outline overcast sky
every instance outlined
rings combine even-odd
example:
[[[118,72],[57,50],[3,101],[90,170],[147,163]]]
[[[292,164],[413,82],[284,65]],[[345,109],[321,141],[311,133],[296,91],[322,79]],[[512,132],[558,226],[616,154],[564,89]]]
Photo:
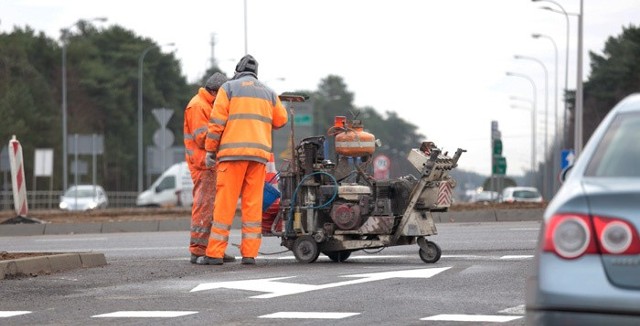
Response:
[[[564,85],[566,50],[566,17],[540,8],[545,6],[557,8],[552,2],[559,4],[570,14],[579,12],[580,0],[558,0],[535,3],[527,0],[457,0],[439,1],[401,0],[389,1],[365,0],[247,0],[247,38],[245,39],[244,0],[164,1],[1,0],[0,5],[0,31],[10,32],[14,26],[29,26],[59,40],[61,30],[80,20],[106,16],[109,20],[96,26],[119,25],[160,44],[175,43],[175,47],[164,47],[163,52],[174,51],[189,81],[196,81],[209,66],[212,54],[223,71],[231,74],[238,59],[245,54],[245,46],[260,64],[259,77],[279,92],[302,89],[315,90],[321,79],[330,74],[342,76],[358,107],[371,106],[380,112],[395,111],[404,119],[419,126],[419,131],[442,148],[451,152],[460,147],[468,150],[459,161],[460,168],[484,174],[490,174],[490,141],[491,121],[498,121],[510,175],[521,175],[531,166],[531,114],[524,109],[513,109],[511,105],[526,106],[533,98],[533,87],[526,78],[505,76],[507,71],[529,76],[537,87],[537,159],[541,161],[546,129],[550,145],[554,130],[556,64],[554,42],[558,49],[558,80],[561,96]],[[623,28],[640,23],[640,0],[584,0],[584,80],[589,74],[589,51],[601,53],[607,38],[620,36]],[[570,27],[568,88],[576,89],[577,18],[569,15]],[[514,59],[514,54],[538,59],[543,65],[533,60]],[[531,38],[532,33],[542,34],[551,38]],[[558,115],[562,116],[562,105],[558,104]],[[510,97],[525,98],[515,102]],[[210,45],[215,38],[215,51]],[[543,64],[548,76],[546,84]],[[545,116],[550,124],[545,128]]]

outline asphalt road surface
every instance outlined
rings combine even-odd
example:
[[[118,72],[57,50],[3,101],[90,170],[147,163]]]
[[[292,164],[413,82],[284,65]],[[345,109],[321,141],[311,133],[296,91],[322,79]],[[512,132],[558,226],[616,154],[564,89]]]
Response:
[[[7,251],[103,252],[107,259],[107,266],[20,279],[0,280],[0,325],[311,325],[337,324],[344,325],[524,325],[524,280],[530,270],[540,222],[488,222],[438,224],[439,235],[428,237],[442,248],[443,256],[436,264],[426,264],[418,257],[418,245],[390,247],[378,252],[355,251],[346,262],[336,264],[323,255],[313,264],[297,263],[291,252],[280,246],[278,237],[264,238],[256,266],[245,266],[238,262],[215,266],[201,266],[189,264],[187,246],[189,234],[184,232],[129,233],[4,237],[0,238],[0,247]],[[238,256],[239,232],[233,229],[227,253]]]

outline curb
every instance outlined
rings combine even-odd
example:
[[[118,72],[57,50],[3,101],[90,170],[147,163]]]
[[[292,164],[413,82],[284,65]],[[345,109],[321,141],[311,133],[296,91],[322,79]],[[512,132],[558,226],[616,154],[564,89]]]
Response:
[[[99,267],[107,264],[106,259],[103,253],[65,253],[63,254],[56,254],[44,256],[22,258],[4,261],[0,261],[0,280],[4,279],[21,277],[43,275],[80,268]]]
[[[61,235],[66,234],[116,233],[123,232],[189,231],[190,227],[190,218],[180,218],[171,220],[131,221],[123,221],[96,223],[56,223],[34,224],[18,224],[0,225],[0,237],[5,236]],[[433,212],[432,216],[435,223],[454,223],[532,221],[542,221],[544,209],[488,209],[486,210],[462,211],[452,211],[441,213]],[[240,218],[234,218],[232,228],[238,230],[241,226]]]

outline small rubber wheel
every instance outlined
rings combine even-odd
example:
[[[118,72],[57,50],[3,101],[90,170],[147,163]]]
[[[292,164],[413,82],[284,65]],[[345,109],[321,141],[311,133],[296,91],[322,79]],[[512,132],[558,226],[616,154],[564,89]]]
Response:
[[[308,235],[304,235],[296,239],[293,246],[293,252],[295,257],[298,262],[303,263],[312,263],[316,261],[320,253],[318,246],[315,240],[312,236]]]
[[[339,251],[335,252],[325,252],[324,254],[330,258],[333,262],[343,262],[347,260],[350,256],[351,255],[351,251]]]
[[[435,243],[430,241],[426,241],[426,244],[427,250],[423,250],[421,247],[419,250],[419,255],[420,257],[424,262],[429,264],[437,262],[440,258],[441,256],[441,248]]]

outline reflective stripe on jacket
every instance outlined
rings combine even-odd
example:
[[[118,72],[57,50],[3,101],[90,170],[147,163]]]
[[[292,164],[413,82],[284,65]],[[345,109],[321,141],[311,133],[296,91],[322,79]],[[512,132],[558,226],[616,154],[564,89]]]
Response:
[[[197,170],[212,169],[206,167],[205,160],[206,152],[204,148],[208,124],[213,104],[215,97],[209,93],[206,89],[201,87],[198,92],[190,101],[185,109],[184,116],[184,126],[183,131],[184,135],[185,155],[186,162],[188,163],[190,170]]]
[[[205,144],[206,151],[216,152],[218,161],[248,160],[266,163],[272,150],[272,129],[282,128],[288,121],[287,112],[276,93],[260,82],[253,73],[244,72],[239,74],[233,79],[220,86],[208,126],[208,132]]]

